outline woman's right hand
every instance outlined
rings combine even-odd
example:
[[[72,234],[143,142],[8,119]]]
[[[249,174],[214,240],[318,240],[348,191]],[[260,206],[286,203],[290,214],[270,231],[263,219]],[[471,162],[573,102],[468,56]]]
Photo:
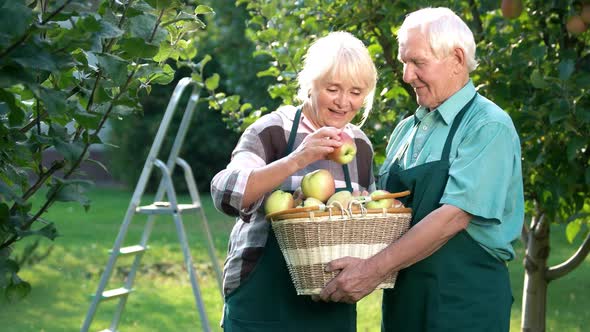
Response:
[[[334,127],[323,127],[306,136],[301,144],[287,157],[298,166],[299,170],[314,162],[320,160],[325,159],[326,155],[334,151],[334,149],[339,147],[343,144],[340,141],[340,134],[342,130]]]

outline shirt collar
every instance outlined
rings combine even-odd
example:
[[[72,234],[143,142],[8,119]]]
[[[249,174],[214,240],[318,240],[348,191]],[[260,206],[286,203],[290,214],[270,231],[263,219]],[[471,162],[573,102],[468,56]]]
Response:
[[[465,86],[450,97],[444,102],[436,109],[434,111],[439,113],[442,118],[448,126],[453,121],[455,117],[468,102],[469,102],[476,92],[475,87],[471,79],[470,79]],[[420,106],[415,114],[417,118],[421,121],[429,112],[428,108]]]

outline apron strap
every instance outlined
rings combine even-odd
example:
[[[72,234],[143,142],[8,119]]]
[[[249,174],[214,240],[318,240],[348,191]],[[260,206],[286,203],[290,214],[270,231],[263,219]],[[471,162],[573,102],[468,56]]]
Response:
[[[476,92],[471,99],[461,110],[454,119],[453,123],[446,140],[441,157],[441,160],[449,160],[450,151],[452,143],[455,133],[459,126],[462,121],[462,119],[467,111],[470,107],[477,96]]]
[[[293,151],[295,140],[298,128],[300,121],[302,110],[301,106],[297,108],[297,109],[289,137],[287,147],[285,153],[285,157]],[[353,191],[349,170],[347,164],[342,165],[346,187],[344,188],[338,188],[337,191],[343,190],[347,190],[351,192]]]
[[[292,152],[293,150],[295,140],[299,124],[302,111],[302,107],[298,107],[295,116],[288,141],[288,143],[286,149],[285,156],[286,156]]]

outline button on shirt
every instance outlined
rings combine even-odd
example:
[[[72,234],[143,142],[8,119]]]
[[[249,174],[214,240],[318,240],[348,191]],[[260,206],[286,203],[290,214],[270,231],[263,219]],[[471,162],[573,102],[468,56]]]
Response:
[[[458,128],[451,147],[449,177],[445,191],[439,203],[453,205],[460,208],[474,216],[467,229],[468,234],[493,256],[504,261],[514,259],[514,251],[511,242],[519,237],[524,219],[524,202],[522,178],[520,143],[516,130],[508,114],[496,105],[481,95],[477,95]],[[473,83],[469,81],[465,86],[436,109],[432,111],[420,106],[414,115],[405,119],[395,128],[386,151],[386,159],[379,171],[379,184],[383,189],[387,179],[389,170],[393,162],[397,162],[403,170],[429,162],[440,160],[444,144],[455,117],[476,93]],[[408,140],[409,144],[406,151],[397,161],[393,158]]]

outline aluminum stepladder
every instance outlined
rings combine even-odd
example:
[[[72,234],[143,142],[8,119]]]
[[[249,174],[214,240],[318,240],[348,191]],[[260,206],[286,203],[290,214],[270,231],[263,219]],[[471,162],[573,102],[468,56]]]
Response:
[[[137,271],[144,253],[148,248],[147,244],[157,215],[169,215],[173,217],[181,247],[200,318],[202,331],[210,331],[210,327],[201,293],[197,276],[193,264],[181,215],[188,213],[200,214],[204,231],[207,237],[208,245],[208,251],[215,272],[220,294],[222,293],[221,270],[216,256],[212,238],[190,165],[178,156],[199,98],[200,88],[189,78],[183,78],[178,83],[168,104],[163,118],[145,163],[117,236],[104,271],[102,275],[81,329],[82,332],[88,331],[100,303],[105,300],[118,299],[118,303],[109,328],[101,331],[116,331],[123,311],[132,288]],[[180,99],[185,89],[192,84],[193,88],[168,158],[166,163],[157,158],[163,141]],[[123,287],[105,290],[118,257],[131,254],[135,256]],[[147,220],[139,244],[122,247],[129,227],[135,214],[148,214]],[[188,204],[179,204],[172,179],[172,173],[176,164],[182,168],[192,203]],[[154,166],[161,170],[162,176],[152,204],[140,206],[142,196]],[[168,201],[161,202],[165,195]]]

